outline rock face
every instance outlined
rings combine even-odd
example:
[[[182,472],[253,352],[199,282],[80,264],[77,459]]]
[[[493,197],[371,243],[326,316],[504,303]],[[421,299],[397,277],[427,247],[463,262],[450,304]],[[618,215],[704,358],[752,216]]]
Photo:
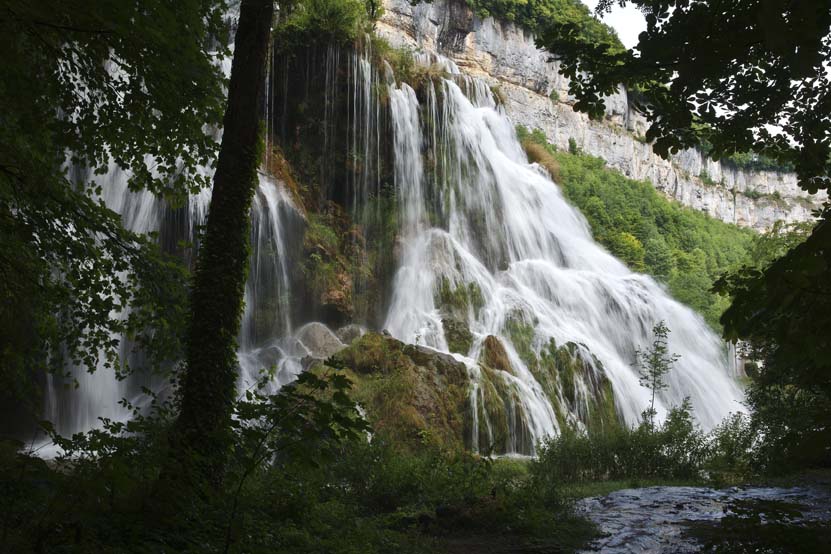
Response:
[[[568,80],[558,73],[558,64],[549,53],[536,47],[533,36],[514,24],[476,17],[462,0],[438,0],[413,6],[406,0],[384,0],[385,14],[377,25],[377,32],[395,46],[419,49],[448,56],[466,73],[482,78],[500,89],[506,111],[515,123],[543,130],[552,144],[567,149],[570,137],[587,153],[603,158],[610,166],[631,178],[647,180],[658,190],[681,203],[721,220],[761,231],[770,228],[777,219],[791,222],[811,219],[811,210],[825,199],[825,195],[809,195],[798,188],[795,174],[770,171],[748,171],[710,160],[695,150],[685,150],[665,160],[654,154],[650,145],[638,140],[645,135],[648,123],[632,106],[623,87],[606,100],[606,116],[604,121],[591,121],[584,115],[571,110],[574,99],[568,96]]]
[[[488,335],[484,341],[482,351],[481,362],[494,369],[510,373],[514,373],[504,347],[499,339],[492,335]]]

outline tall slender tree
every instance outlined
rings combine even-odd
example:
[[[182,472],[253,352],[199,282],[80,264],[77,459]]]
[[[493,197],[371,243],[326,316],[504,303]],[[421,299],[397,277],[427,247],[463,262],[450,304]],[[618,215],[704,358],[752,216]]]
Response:
[[[656,393],[667,388],[665,377],[672,368],[673,365],[681,356],[670,353],[668,346],[668,338],[669,330],[664,321],[659,321],[653,328],[653,342],[649,349],[645,351],[638,350],[636,353],[641,385],[651,390],[650,406],[645,412],[649,420],[650,429],[654,431],[655,405]]]
[[[185,368],[179,391],[180,412],[172,436],[173,454],[167,468],[167,475],[178,475],[186,486],[217,485],[222,482],[225,462],[231,445],[230,426],[237,379],[236,338],[239,332],[249,249],[250,206],[257,181],[257,168],[261,157],[260,112],[273,11],[273,0],[242,0],[240,9],[224,125],[224,132],[216,169],[207,225],[195,272]]]

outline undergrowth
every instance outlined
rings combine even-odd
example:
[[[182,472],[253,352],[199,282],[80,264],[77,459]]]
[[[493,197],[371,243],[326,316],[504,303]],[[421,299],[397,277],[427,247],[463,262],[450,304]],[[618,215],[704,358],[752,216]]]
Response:
[[[488,459],[463,451],[441,450],[427,441],[420,450],[401,449],[380,434],[369,431],[348,395],[348,382],[341,371],[321,376],[306,371],[297,382],[274,394],[266,394],[265,378],[258,389],[247,392],[236,408],[234,453],[221,485],[197,499],[176,498],[175,491],[158,491],[158,478],[167,447],[166,434],[172,422],[171,406],[161,402],[149,416],[138,415],[128,424],[106,422],[102,429],[59,441],[67,454],[49,462],[19,451],[21,445],[6,441],[0,450],[0,513],[3,522],[0,551],[20,553],[138,553],[317,552],[338,553],[441,552],[456,540],[497,534],[517,546],[529,541],[556,546],[559,552],[579,547],[594,532],[590,524],[574,516],[553,482],[540,480],[531,463]]]

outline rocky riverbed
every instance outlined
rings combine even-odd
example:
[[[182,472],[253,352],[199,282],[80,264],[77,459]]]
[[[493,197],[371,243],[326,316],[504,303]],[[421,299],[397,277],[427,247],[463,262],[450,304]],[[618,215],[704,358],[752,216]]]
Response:
[[[679,554],[701,552],[737,553],[742,552],[788,553],[831,552],[831,485],[827,482],[814,482],[790,487],[735,487],[724,489],[701,487],[669,487],[665,486],[620,490],[605,496],[581,499],[576,509],[595,523],[602,534],[584,552],[609,554],[638,553],[667,553]]]

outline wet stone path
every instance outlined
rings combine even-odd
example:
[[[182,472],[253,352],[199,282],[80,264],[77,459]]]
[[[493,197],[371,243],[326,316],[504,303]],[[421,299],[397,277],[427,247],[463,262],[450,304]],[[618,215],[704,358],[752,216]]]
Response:
[[[709,551],[691,530],[695,528],[715,528],[715,535],[732,536],[730,531],[724,531],[718,526],[731,522],[737,522],[745,528],[745,534],[762,536],[752,526],[776,526],[776,534],[781,534],[779,530],[793,528],[810,536],[815,525],[823,527],[831,521],[831,486],[811,484],[787,488],[771,487],[736,487],[724,489],[715,489],[704,487],[655,487],[621,490],[605,496],[582,499],[577,505],[578,512],[585,515],[598,526],[601,536],[592,543],[586,553],[621,554],[682,554]],[[781,550],[764,548],[767,553]]]

